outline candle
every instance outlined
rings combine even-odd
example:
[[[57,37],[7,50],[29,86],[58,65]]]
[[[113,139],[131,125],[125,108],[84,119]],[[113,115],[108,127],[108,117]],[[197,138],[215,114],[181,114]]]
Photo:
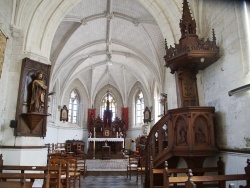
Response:
[[[116,132],[116,136],[118,139],[118,132]]]

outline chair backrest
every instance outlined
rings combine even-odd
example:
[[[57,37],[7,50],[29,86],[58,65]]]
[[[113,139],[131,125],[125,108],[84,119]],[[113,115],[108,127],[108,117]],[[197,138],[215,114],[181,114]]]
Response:
[[[80,154],[79,154],[75,157],[77,157],[77,166],[80,171],[81,172],[82,172],[86,173],[87,169],[86,160],[86,154],[82,153]]]
[[[133,155],[129,155],[129,165],[133,165],[131,164],[135,165],[138,165],[139,160],[139,156],[134,154]]]
[[[62,171],[62,159],[58,158],[49,158],[48,161],[48,166],[47,164],[48,169],[47,173],[49,174],[46,178],[46,182],[49,182],[50,185],[48,186],[55,185],[56,187],[60,187],[61,181],[61,176],[63,172]],[[50,174],[57,175],[57,179],[50,179]]]
[[[77,171],[77,159],[75,158],[67,158],[66,161],[67,159],[68,169],[69,176],[75,176]]]
[[[145,167],[145,157],[139,157],[138,166],[139,167]]]

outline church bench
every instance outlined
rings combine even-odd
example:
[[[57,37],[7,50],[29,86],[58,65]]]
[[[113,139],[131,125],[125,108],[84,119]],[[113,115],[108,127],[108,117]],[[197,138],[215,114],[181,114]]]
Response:
[[[219,183],[219,187],[222,188],[226,187],[225,186],[224,183],[227,181],[233,181],[246,180],[247,183],[246,186],[248,188],[250,187],[249,180],[250,182],[250,175],[248,174],[239,174],[221,175],[203,176],[193,176],[192,174],[192,170],[190,169],[188,177],[183,178],[183,179],[185,182],[185,187],[188,188],[196,188],[196,184],[194,183],[217,182],[223,182],[221,183],[223,184]],[[178,181],[176,177],[174,177],[170,180],[168,181],[175,182],[180,181],[180,178]],[[185,178],[186,180],[186,181],[184,180]],[[173,179],[175,178],[175,180]]]
[[[3,165],[1,166],[0,164],[0,173],[8,171],[19,171],[20,173],[24,173],[28,171],[41,171],[46,172],[47,170],[47,166],[27,166],[11,165]]]
[[[165,176],[164,174],[167,168],[168,177],[173,176],[173,177],[182,176],[187,174],[189,169],[187,168],[168,168],[168,164],[166,160],[165,163],[165,169],[154,169],[152,160],[151,159],[150,166],[150,171],[149,175],[150,179],[150,188],[162,188],[165,180]],[[225,174],[224,173],[224,164],[220,156],[219,159],[217,162],[217,166],[215,167],[194,168],[192,170],[194,174],[199,175],[203,175],[207,173],[215,173],[219,175]],[[179,182],[174,182],[175,184]]]
[[[45,183],[44,188],[49,188],[49,184],[51,179],[58,179],[58,176],[55,174],[48,174],[48,166],[32,166],[12,165],[3,165],[3,162],[2,155],[0,155],[0,187],[7,188],[11,188],[32,187],[33,184],[35,179],[41,179],[46,180]],[[30,181],[25,181],[28,180]]]
[[[166,175],[164,175],[164,169],[152,169],[152,170],[150,174],[150,182],[152,183],[150,187],[153,188],[163,188],[169,187],[164,184],[166,184],[169,182],[165,182],[166,181]],[[175,184],[187,181],[188,178],[186,177],[178,177],[177,176],[181,174],[187,174],[189,169],[187,168],[179,168],[177,169],[167,169],[167,172],[168,176],[173,175],[173,177],[170,177],[168,178],[171,184]],[[221,171],[221,169],[217,167],[208,167],[206,168],[194,168],[193,172],[199,174],[204,174],[209,172],[216,173],[220,173]],[[155,175],[158,176],[163,176],[163,182],[164,186],[160,185],[157,186],[153,185],[154,181]],[[182,182],[177,182],[180,180]]]
[[[171,184],[175,184],[180,183],[185,184],[185,187],[190,188],[195,188],[196,186],[196,184],[200,184],[200,182],[203,188],[204,187],[207,185],[201,183],[203,183],[210,182],[218,182],[218,183],[217,187],[221,188],[225,188],[225,182],[228,181],[233,181],[246,180],[246,187],[249,188],[250,186],[250,161],[248,158],[247,163],[248,164],[245,168],[245,174],[235,174],[221,175],[217,175],[193,176],[192,170],[190,168],[188,171],[188,176],[176,177],[169,177],[170,173],[166,167],[164,170],[164,183],[163,187],[165,188],[169,188]],[[210,185],[212,184],[207,184]]]
[[[20,188],[24,187],[31,188],[33,184],[35,179],[45,179],[47,175],[43,173],[0,173],[0,187],[9,188]],[[46,183],[45,188],[49,188],[48,183],[47,185]],[[27,181],[28,178],[31,181]]]
[[[47,166],[28,166],[10,165],[0,165],[0,179],[3,179],[1,180],[6,181],[6,179],[19,179],[14,177],[23,177],[25,173],[25,177],[27,173],[29,175],[27,176],[32,178],[28,178],[26,178],[31,180],[31,182],[34,182],[35,179],[43,179],[43,178],[39,178],[42,176],[38,176],[38,178],[36,178],[37,176],[37,174],[42,174],[43,177],[44,177],[47,172]],[[9,178],[4,178],[4,176],[9,176]],[[33,173],[34,174],[33,179],[32,177]]]

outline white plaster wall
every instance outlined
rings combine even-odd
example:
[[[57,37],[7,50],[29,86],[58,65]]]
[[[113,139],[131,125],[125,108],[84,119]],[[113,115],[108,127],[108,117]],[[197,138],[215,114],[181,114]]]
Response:
[[[11,86],[12,89],[15,87],[15,83],[13,87],[11,82],[9,82],[10,74],[12,74],[12,78],[13,80],[15,76],[12,71],[13,71],[11,65],[11,58],[12,46],[13,40],[11,34],[10,26],[12,14],[12,5],[13,1],[3,0],[5,1],[0,1],[0,28],[4,34],[8,37],[5,53],[1,76],[0,81],[0,105],[0,129],[1,127],[0,136],[0,140],[4,145],[6,138],[7,135],[13,135],[12,130],[9,126],[10,120],[15,118],[15,105],[16,101],[17,91],[13,92],[13,94],[12,95],[8,94],[8,90]],[[11,102],[11,104],[8,103]],[[3,133],[6,132],[6,134]]]
[[[168,110],[177,108],[178,107],[177,100],[177,94],[175,78],[175,74],[171,74],[169,68],[166,68],[165,80],[164,84],[165,83],[164,93],[166,93],[168,95],[167,100],[168,106]]]
[[[22,60],[26,56],[23,52],[23,45],[24,41],[22,29],[18,29],[12,25],[13,4],[13,0],[4,0],[0,2],[0,27],[8,37],[3,66],[2,75],[0,79],[0,135],[1,145],[8,146],[44,146],[44,139],[36,137],[14,137],[14,130],[10,126],[10,120],[15,120],[16,111],[16,107],[18,92]],[[47,156],[47,149],[9,149],[1,148],[0,153],[3,154],[4,164],[29,165],[31,160],[33,165],[45,165]]]
[[[86,144],[87,142],[88,135],[87,124],[87,115],[89,103],[88,101],[89,99],[88,95],[83,85],[80,80],[77,79],[70,83],[68,87],[66,87],[64,91],[60,91],[58,87],[55,87],[56,104],[53,106],[58,109],[56,109],[56,117],[53,122],[48,122],[47,131],[45,139],[45,143],[63,143],[67,140],[83,140]],[[79,110],[79,120],[77,124],[74,124],[67,122],[60,121],[60,109],[57,107],[65,105],[68,107],[69,102],[70,94],[73,89],[76,89],[78,93],[80,99]],[[86,152],[86,147],[85,150]]]
[[[233,153],[222,153],[220,154],[224,163],[226,164],[225,167],[225,174],[245,174],[245,170],[244,169],[247,165],[247,159],[249,159],[250,158],[250,154],[243,154],[235,153],[231,152]],[[234,181],[230,182],[227,182],[226,187],[229,187],[229,184],[232,183],[236,186],[234,187],[238,187],[241,185],[246,185],[246,181]]]
[[[215,63],[202,72],[200,72],[199,85],[204,91],[204,102],[202,99],[202,104],[208,106],[215,106],[216,112],[216,137],[217,143],[220,147],[231,148],[236,148],[240,149],[245,148],[249,148],[249,143],[245,140],[249,139],[250,131],[248,123],[250,120],[250,116],[246,115],[250,113],[250,93],[246,92],[229,97],[228,92],[231,90],[249,83],[250,78],[249,75],[249,46],[247,42],[249,40],[246,34],[244,14],[243,4],[232,1],[230,2],[210,1],[209,4],[204,3],[204,17],[206,21],[208,31],[214,28],[217,39],[217,43],[220,48],[220,59]],[[207,27],[204,24],[203,27]]]

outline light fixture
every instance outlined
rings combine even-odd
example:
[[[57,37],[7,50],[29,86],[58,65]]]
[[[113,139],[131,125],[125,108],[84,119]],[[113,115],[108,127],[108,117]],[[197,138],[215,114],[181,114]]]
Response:
[[[108,65],[112,65],[114,63],[110,60],[108,61],[107,62]]]
[[[250,84],[249,84],[242,86],[235,89],[229,91],[228,94],[230,96],[231,96],[237,93],[243,92],[249,90],[250,90]]]
[[[206,58],[201,57],[203,58],[200,58],[200,62],[203,63],[204,63],[205,59]]]
[[[53,95],[55,94],[54,90],[53,92],[49,92],[48,95],[48,96]]]

